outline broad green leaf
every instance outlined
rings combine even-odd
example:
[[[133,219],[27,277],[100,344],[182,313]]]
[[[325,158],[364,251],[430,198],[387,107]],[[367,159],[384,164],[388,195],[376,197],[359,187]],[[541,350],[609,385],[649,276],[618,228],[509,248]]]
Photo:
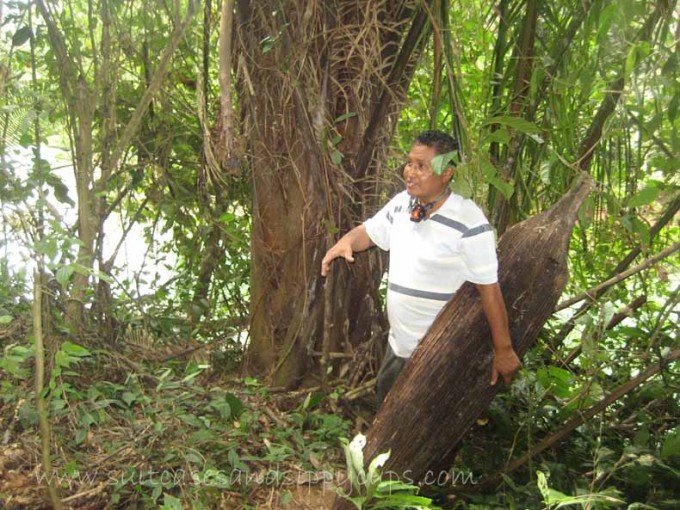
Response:
[[[603,9],[599,16],[599,19],[597,25],[598,29],[596,37],[598,42],[601,44],[605,43],[604,37],[605,38],[614,20],[618,16],[620,12],[618,8],[616,3],[612,3]]]
[[[137,399],[137,394],[127,391],[123,393],[121,399],[129,406],[133,404]]]
[[[680,93],[676,93],[671,100],[668,105],[667,114],[668,112],[668,118],[671,123],[674,122],[677,115],[678,108],[680,104]]]
[[[90,351],[84,347],[66,340],[62,345],[61,349],[63,352],[72,356],[80,357],[84,357],[92,355]]]
[[[449,164],[453,162],[454,166],[458,164],[458,154],[455,150],[447,153],[436,155],[432,160],[431,164],[433,171],[434,175],[441,175],[445,170],[452,165]]]
[[[56,274],[56,279],[59,284],[63,287],[67,286],[71,277],[75,272],[75,267],[71,264],[67,264],[69,265],[64,265],[59,268]]]
[[[9,315],[3,315],[1,316],[0,317],[0,324],[4,325],[12,323],[13,317]]]
[[[41,240],[35,243],[34,250],[39,254],[43,254],[51,259],[55,258],[58,248],[56,241],[52,237],[47,239]]]
[[[503,125],[527,134],[540,134],[541,132],[540,128],[534,124],[520,117],[508,116],[498,116],[494,117],[488,118],[483,122],[483,126],[497,124]]]
[[[198,454],[194,451],[188,451],[184,456],[184,458],[187,462],[199,465],[205,464],[205,458]]]
[[[245,407],[242,401],[232,393],[227,393],[224,398],[230,407],[231,411],[231,415],[235,418],[239,418],[245,408]]]
[[[508,130],[503,128],[499,128],[491,132],[483,138],[483,143],[492,143],[507,144],[510,139],[510,134]]]
[[[232,415],[231,406],[226,402],[214,402],[210,405],[217,410],[221,418],[226,421],[231,419]]]
[[[629,207],[639,207],[651,203],[656,200],[659,194],[660,190],[655,186],[648,186],[637,193],[629,199],[628,204]]]
[[[571,396],[573,391],[572,383],[574,379],[570,371],[557,367],[541,367],[536,372],[536,377],[543,387],[551,391],[556,396],[560,398],[567,398]]]

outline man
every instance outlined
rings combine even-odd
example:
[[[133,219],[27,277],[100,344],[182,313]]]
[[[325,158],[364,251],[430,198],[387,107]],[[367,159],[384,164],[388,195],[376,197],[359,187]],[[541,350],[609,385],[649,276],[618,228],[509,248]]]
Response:
[[[406,190],[396,195],[377,214],[349,232],[327,251],[321,263],[321,276],[327,276],[331,261],[340,257],[354,263],[353,254],[375,245],[390,252],[387,310],[390,327],[388,348],[377,378],[376,390],[378,403],[382,402],[409,357],[436,317],[440,310],[466,280],[475,284],[480,294],[482,306],[491,330],[494,350],[491,384],[495,385],[500,374],[508,385],[521,364],[511,344],[506,309],[497,279],[497,261],[493,231],[481,210],[472,201],[451,193],[448,186],[454,172],[450,166],[438,175],[432,170],[433,157],[457,150],[458,144],[451,136],[439,131],[426,131],[418,136],[409,154],[403,172]]]

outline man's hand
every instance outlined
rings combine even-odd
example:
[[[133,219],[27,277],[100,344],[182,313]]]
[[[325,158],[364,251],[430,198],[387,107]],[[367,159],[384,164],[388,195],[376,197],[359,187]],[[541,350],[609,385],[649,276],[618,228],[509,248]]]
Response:
[[[491,385],[496,385],[500,374],[501,375],[506,386],[510,384],[514,376],[521,366],[519,358],[513,349],[510,346],[510,348],[495,351],[493,362],[492,371]]]
[[[321,275],[326,277],[330,268],[330,264],[335,258],[342,257],[347,261],[351,263],[355,261],[352,248],[351,243],[345,236],[327,251],[321,263]]]
[[[487,285],[475,284],[480,295],[483,309],[490,327],[494,351],[494,357],[492,370],[491,385],[495,385],[501,375],[505,384],[510,384],[515,373],[519,370],[521,363],[512,346],[508,324],[507,313],[499,284],[495,283]]]
[[[334,245],[327,251],[321,263],[321,276],[326,277],[330,268],[330,263],[335,259],[341,257],[352,264],[355,260],[353,256],[354,252],[358,252],[363,251],[374,245],[367,233],[363,224],[356,227],[346,234]]]

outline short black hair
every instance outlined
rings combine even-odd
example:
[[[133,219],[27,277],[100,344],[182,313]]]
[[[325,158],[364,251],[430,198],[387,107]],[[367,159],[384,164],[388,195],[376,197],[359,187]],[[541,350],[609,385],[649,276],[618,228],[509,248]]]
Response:
[[[433,148],[438,155],[459,150],[459,143],[454,137],[444,132],[436,130],[429,130],[420,133],[416,138],[415,143],[417,145],[422,145]]]

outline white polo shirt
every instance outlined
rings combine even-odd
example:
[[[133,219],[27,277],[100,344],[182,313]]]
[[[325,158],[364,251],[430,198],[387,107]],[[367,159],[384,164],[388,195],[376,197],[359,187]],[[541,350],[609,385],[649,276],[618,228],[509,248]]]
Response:
[[[498,267],[495,238],[492,228],[481,209],[473,202],[458,195],[451,194],[442,206],[427,219],[420,222],[410,221],[409,208],[410,197],[405,190],[394,197],[374,216],[364,223],[368,235],[377,246],[390,252],[387,300],[387,312],[390,325],[389,342],[395,354],[401,357],[409,357],[430,326],[441,309],[466,280],[478,284],[496,284]]]

